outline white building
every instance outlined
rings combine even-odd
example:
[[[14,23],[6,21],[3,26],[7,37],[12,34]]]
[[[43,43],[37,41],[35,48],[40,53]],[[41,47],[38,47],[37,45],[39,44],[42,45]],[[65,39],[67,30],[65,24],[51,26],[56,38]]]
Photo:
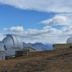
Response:
[[[16,51],[22,50],[23,48],[23,43],[24,43],[22,38],[16,35],[7,35],[3,40],[4,47],[6,55],[7,56],[14,56]],[[21,39],[22,39],[22,40],[21,41]]]
[[[5,60],[5,57],[11,57],[15,56],[15,55],[17,51],[21,51],[24,50],[25,45],[24,47],[25,43],[24,45],[24,37],[21,37],[17,35],[8,35],[2,40],[4,41],[0,42],[0,60]]]

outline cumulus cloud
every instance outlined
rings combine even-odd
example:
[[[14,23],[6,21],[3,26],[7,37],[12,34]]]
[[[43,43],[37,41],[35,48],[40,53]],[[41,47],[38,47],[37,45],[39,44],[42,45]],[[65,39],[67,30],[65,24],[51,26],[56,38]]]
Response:
[[[72,28],[72,15],[60,14],[58,15],[56,15],[50,19],[44,20],[39,23],[41,23],[45,25],[47,27],[52,26],[50,27],[56,28],[61,31],[63,32],[63,34],[71,34]],[[67,32],[68,32],[69,33],[67,33]]]
[[[56,15],[53,17],[49,19],[41,21],[40,23],[44,24],[45,26],[42,28],[45,30],[51,30],[49,31],[51,32],[44,35],[48,37],[47,39],[52,42],[57,43],[61,43],[60,42],[62,43],[66,42],[66,41],[68,37],[72,36],[72,15],[61,14],[57,14],[59,15]],[[51,36],[48,36],[49,35]],[[45,38],[46,38],[46,37],[45,36]],[[55,41],[56,41],[57,42],[55,42]]]
[[[50,12],[48,11],[55,12],[72,12],[72,0],[0,0],[0,3],[5,4],[7,4],[13,6],[17,8],[23,9],[27,9],[40,11]]]
[[[24,28],[21,26],[13,26],[9,28],[4,28],[5,31],[14,32],[15,32],[18,33],[16,32],[21,33],[19,32],[24,32]]]
[[[41,23],[50,25],[51,24],[59,24],[62,25],[60,24],[65,25],[69,25],[67,23],[69,19],[67,16],[59,15],[55,15],[53,18],[45,20],[44,19]]]
[[[43,43],[48,43],[49,42],[49,43],[65,42],[64,40],[65,40],[65,38],[63,39],[63,38],[59,38],[61,34],[62,35],[62,31],[59,30],[55,28],[52,28],[51,26],[46,26],[42,28],[41,30],[38,30],[38,29],[27,29],[27,30],[21,30],[21,31],[18,31],[16,30],[17,29],[17,26],[13,28],[13,27],[10,27],[9,29],[7,28],[7,30],[6,31],[10,31],[11,32],[12,29],[14,29],[12,32],[14,34],[20,36],[20,37],[24,37],[24,40],[25,42],[31,42],[34,43],[34,42],[43,42]],[[25,29],[22,27],[22,28]],[[11,29],[10,29],[11,28]],[[15,28],[16,28],[16,29]],[[16,31],[15,30],[16,30]],[[15,31],[15,32],[14,31]],[[22,32],[21,32],[22,31]],[[13,32],[14,32],[14,33]]]

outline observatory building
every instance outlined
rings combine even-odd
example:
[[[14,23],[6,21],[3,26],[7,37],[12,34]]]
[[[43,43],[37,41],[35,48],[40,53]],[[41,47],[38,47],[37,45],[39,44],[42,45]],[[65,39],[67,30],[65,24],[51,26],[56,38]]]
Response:
[[[72,37],[69,37],[67,40],[67,44],[72,44]]]
[[[0,43],[0,60],[5,60],[5,57],[9,57],[10,56],[11,57],[16,55],[17,52],[17,54],[21,53],[20,54],[23,52],[19,52],[24,50],[26,51],[29,51],[29,50],[30,49],[31,52],[32,49],[32,51],[36,49],[34,49],[30,48],[28,49],[24,48],[25,43],[24,42],[24,37],[21,37],[17,35],[13,35],[11,34],[10,36],[10,34],[6,36]]]
[[[24,44],[23,40],[25,40],[20,37],[15,35],[7,35],[3,40],[4,47],[6,52],[7,57],[8,56],[12,55],[11,56],[15,55],[15,51],[19,51],[19,50],[23,49],[23,42]]]
[[[55,50],[59,52],[59,51],[64,52],[65,51],[69,51],[67,50],[72,49],[72,37],[68,38],[66,43],[62,44],[64,43],[60,44],[55,44],[53,45],[54,49]],[[72,50],[71,50],[71,51],[72,51]]]

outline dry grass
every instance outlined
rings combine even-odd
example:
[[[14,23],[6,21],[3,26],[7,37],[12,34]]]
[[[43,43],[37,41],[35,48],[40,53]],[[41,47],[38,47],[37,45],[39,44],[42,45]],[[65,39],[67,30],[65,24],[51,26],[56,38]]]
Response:
[[[62,54],[58,54],[58,53],[54,51],[55,52],[42,52],[30,53],[30,55],[29,56],[25,56],[19,57],[18,58],[5,61],[0,61],[0,72],[4,72],[5,69],[7,72],[72,72],[72,56],[71,49],[69,53],[69,50],[67,54],[67,50],[66,53]]]

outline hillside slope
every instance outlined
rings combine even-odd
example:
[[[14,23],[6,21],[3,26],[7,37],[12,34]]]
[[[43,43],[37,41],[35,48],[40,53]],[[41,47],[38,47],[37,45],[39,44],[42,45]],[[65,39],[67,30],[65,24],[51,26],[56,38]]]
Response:
[[[32,53],[30,56],[26,57],[20,57],[12,60],[2,61],[0,63],[0,72],[6,71],[9,72],[72,72],[72,52],[67,52],[63,54],[58,54],[55,52],[41,52],[39,53]]]

